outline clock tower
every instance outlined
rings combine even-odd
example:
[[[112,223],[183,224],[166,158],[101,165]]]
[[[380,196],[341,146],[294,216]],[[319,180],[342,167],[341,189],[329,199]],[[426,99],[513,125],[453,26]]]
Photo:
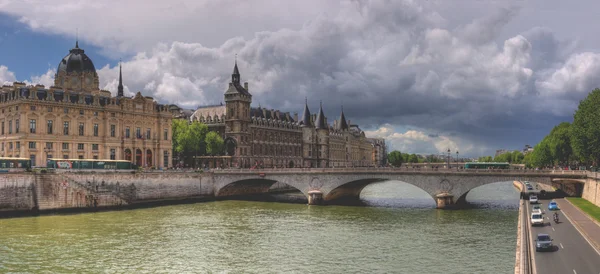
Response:
[[[232,160],[240,167],[247,167],[250,165],[249,158],[252,155],[251,150],[250,126],[251,122],[250,113],[250,105],[252,101],[252,95],[249,93],[247,81],[242,87],[240,80],[240,74],[236,61],[233,69],[232,78],[227,91],[224,93],[226,108],[226,116],[225,121],[226,127],[225,132],[225,136],[227,147],[227,151],[231,151]]]

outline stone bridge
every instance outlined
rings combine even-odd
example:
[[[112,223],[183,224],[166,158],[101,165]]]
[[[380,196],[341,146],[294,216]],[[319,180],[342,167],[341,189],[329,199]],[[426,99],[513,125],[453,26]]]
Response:
[[[271,170],[214,170],[204,175],[212,176],[214,187],[214,195],[218,197],[266,193],[275,182],[284,183],[299,190],[308,198],[309,204],[321,204],[334,203],[343,199],[358,200],[361,191],[369,184],[391,180],[401,181],[415,186],[427,192],[436,202],[438,208],[447,208],[466,204],[465,198],[471,189],[491,183],[509,181],[528,181],[557,186],[578,184],[585,184],[587,176],[585,171],[559,171],[552,170],[546,171],[524,170],[455,170],[393,169],[386,168],[378,169],[293,169]]]

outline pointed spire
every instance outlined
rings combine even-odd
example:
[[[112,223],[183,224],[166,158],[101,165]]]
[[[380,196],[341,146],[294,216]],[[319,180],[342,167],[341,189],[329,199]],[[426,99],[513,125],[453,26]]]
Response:
[[[347,130],[348,128],[348,124],[347,124],[345,116],[343,110],[343,106],[342,104],[341,111],[340,119],[338,127],[339,130]]]
[[[121,60],[120,58],[119,65],[119,78],[118,93],[117,97],[122,97],[124,96],[122,80],[122,73]]]
[[[303,127],[312,127],[311,116],[311,114],[309,110],[307,102],[307,98],[305,96],[305,106],[303,115],[301,120],[300,123]]]
[[[75,48],[79,48],[78,45],[78,27],[76,30],[76,44]]]
[[[316,119],[316,123],[315,127],[318,129],[327,129],[327,126],[325,122],[325,116],[323,112],[322,103],[321,101],[320,103],[320,107],[319,112]]]
[[[235,63],[232,76],[232,83],[237,84],[241,83],[240,82],[240,75],[239,70],[237,64],[237,53],[235,56]]]

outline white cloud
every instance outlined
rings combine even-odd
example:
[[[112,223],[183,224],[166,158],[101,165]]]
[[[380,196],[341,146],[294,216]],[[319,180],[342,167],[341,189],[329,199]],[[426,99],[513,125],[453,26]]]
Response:
[[[505,26],[528,9],[494,6],[490,10],[456,11],[465,17],[457,19],[438,7],[449,5],[434,1],[288,1],[218,1],[214,0],[169,2],[136,1],[112,2],[56,0],[51,3],[17,1],[3,5],[3,11],[17,16],[34,30],[73,36],[73,21],[80,22],[80,38],[114,54],[125,52],[136,53],[131,59],[123,61],[123,75],[126,95],[140,91],[165,103],[175,103],[187,108],[222,102],[236,52],[243,80],[249,81],[255,104],[287,111],[300,111],[306,95],[314,113],[318,101],[323,99],[326,113],[337,113],[340,104],[344,103],[347,117],[363,125],[381,125],[368,133],[385,135],[397,148],[432,154],[448,149],[477,152],[494,148],[493,142],[514,146],[536,141],[549,130],[538,125],[539,119],[565,119],[589,90],[598,85],[599,55],[593,52],[577,52],[578,47],[555,37],[551,30],[538,28],[502,35]],[[119,67],[105,66],[98,70],[102,88],[116,92]],[[509,128],[532,128],[538,131],[530,136],[513,134]],[[0,66],[0,80],[14,79],[14,74],[4,74]],[[391,132],[400,125],[415,130],[396,133]],[[50,72],[32,81],[49,82]],[[424,132],[444,132],[441,136],[431,137]]]
[[[8,67],[1,65],[0,66],[0,83],[4,84],[5,85],[11,84],[16,81],[16,78],[14,73],[8,70]]]

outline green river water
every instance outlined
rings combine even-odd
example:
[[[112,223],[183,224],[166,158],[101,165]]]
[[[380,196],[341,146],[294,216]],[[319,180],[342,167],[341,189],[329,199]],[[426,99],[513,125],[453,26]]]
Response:
[[[338,206],[311,206],[296,204],[238,201],[221,201],[120,211],[64,215],[0,219],[0,273],[12,272],[27,273],[513,273],[514,267],[518,206],[518,194],[510,182],[498,183],[476,188],[467,196],[467,200],[478,205],[478,209],[460,210],[436,210],[432,199],[423,191],[409,185],[397,182],[388,182],[368,186],[360,196],[372,207]]]

